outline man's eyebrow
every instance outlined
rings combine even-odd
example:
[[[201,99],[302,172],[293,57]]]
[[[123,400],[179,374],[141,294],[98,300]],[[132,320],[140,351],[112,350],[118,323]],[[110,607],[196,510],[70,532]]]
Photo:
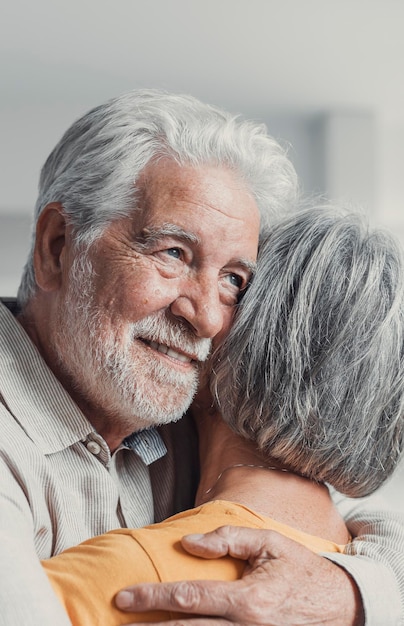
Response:
[[[196,244],[200,243],[199,237],[194,233],[187,231],[175,224],[170,223],[166,223],[158,226],[150,226],[143,228],[141,232],[136,239],[136,244],[147,246],[152,245],[165,237],[174,237],[190,243]]]
[[[150,226],[143,228],[141,232],[136,239],[136,245],[147,247],[156,243],[165,237],[173,237],[194,244],[200,244],[200,238],[194,233],[187,231],[175,224],[171,223],[165,223],[158,226]],[[237,258],[230,261],[228,265],[236,264],[240,266],[252,275],[255,275],[257,264],[249,260],[242,258]]]
[[[245,269],[251,274],[251,276],[255,275],[257,268],[257,264],[254,262],[244,259],[236,259],[235,262],[236,264],[240,265]]]

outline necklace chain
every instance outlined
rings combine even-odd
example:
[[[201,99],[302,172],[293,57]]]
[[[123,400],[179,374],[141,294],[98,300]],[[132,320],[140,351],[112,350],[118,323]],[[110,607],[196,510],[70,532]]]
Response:
[[[229,466],[222,470],[222,471],[218,476],[212,486],[206,491],[205,490],[205,495],[210,493],[214,488],[220,479],[227,470],[240,467],[255,468],[270,470],[274,470],[277,471],[290,473],[290,470],[273,466],[258,465],[238,463],[239,464],[234,464]]]

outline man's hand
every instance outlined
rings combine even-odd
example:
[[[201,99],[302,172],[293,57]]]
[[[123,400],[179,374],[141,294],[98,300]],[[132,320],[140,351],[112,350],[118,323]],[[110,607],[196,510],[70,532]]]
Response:
[[[213,617],[197,617],[165,623],[171,625],[201,626],[205,624],[218,626],[231,623],[253,626],[289,626],[327,624],[334,626],[361,626],[364,622],[360,594],[351,578],[343,569],[299,544],[273,531],[259,530],[225,526],[205,535],[190,535],[182,539],[183,547],[190,553],[205,558],[216,558],[228,554],[248,562],[241,580],[229,582],[213,581],[196,581],[137,585],[126,589],[116,596],[117,607],[127,611],[144,611],[156,609]]]

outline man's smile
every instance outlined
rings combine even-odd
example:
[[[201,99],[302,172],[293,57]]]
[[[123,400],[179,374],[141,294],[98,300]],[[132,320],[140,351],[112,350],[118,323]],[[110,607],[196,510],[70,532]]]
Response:
[[[144,343],[154,350],[170,357],[179,361],[186,363],[190,363],[196,360],[194,357],[186,354],[166,345],[155,342],[156,341],[141,339]]]

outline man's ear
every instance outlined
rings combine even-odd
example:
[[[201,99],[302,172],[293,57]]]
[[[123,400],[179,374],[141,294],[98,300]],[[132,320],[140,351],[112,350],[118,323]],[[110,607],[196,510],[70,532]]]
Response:
[[[37,222],[36,233],[36,239],[34,253],[34,265],[36,281],[40,289],[44,291],[54,291],[60,288],[62,280],[63,264],[66,254],[66,245],[67,227],[66,218],[61,203],[49,203],[42,211]]]

